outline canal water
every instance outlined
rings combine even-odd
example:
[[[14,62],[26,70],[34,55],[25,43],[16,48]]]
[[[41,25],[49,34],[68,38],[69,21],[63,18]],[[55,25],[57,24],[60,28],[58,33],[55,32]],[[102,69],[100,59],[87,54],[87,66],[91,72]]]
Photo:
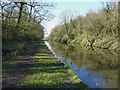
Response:
[[[82,82],[87,84],[90,88],[118,88],[119,84],[118,86],[118,53],[114,51],[107,50],[103,50],[98,48],[92,48],[80,47],[72,46],[64,44],[52,43],[45,42],[48,47],[53,53],[56,57],[60,59],[64,64],[69,66],[71,70],[75,72],[80,80],[82,80]]]

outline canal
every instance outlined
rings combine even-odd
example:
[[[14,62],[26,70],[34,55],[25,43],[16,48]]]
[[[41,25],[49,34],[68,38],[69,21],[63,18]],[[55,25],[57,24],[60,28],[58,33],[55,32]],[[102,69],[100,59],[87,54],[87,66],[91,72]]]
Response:
[[[118,88],[118,56],[118,52],[116,51],[105,50],[97,48],[88,48],[79,46],[79,47],[63,44],[55,43],[51,43],[45,42],[46,44],[56,57],[60,59],[65,65],[68,65],[71,70],[75,72],[80,80],[82,80],[82,82],[86,84],[91,88]]]

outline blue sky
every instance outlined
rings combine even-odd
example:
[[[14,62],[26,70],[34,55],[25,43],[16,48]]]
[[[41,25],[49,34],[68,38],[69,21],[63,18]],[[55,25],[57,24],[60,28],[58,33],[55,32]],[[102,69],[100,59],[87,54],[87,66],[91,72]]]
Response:
[[[61,22],[61,17],[65,14],[69,15],[73,13],[77,16],[82,15],[84,16],[85,15],[90,11],[97,12],[101,7],[102,9],[102,5],[101,2],[97,1],[99,2],[75,2],[71,1],[73,2],[52,2],[57,5],[55,7],[52,11],[51,9],[51,13],[55,15],[55,16],[52,20],[48,21],[44,21],[42,24],[45,26],[45,30],[47,33],[45,34],[49,34],[51,32],[52,28],[53,28]]]

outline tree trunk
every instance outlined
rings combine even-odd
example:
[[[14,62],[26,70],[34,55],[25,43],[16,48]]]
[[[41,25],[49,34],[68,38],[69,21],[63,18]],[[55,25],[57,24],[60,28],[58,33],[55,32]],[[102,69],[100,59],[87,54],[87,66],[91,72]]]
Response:
[[[32,5],[30,9],[29,21],[30,22],[32,14]]]
[[[24,4],[23,2],[20,2],[20,4],[18,16],[18,20],[16,25],[16,29],[17,28],[20,22],[21,16],[22,16],[22,12]]]

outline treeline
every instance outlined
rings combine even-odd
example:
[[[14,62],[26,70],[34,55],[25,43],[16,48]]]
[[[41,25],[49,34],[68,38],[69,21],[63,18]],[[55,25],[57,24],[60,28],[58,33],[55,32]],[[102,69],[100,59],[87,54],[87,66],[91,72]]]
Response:
[[[110,48],[113,49],[118,49],[118,3],[114,3],[110,2],[112,3],[103,3],[104,5],[104,7],[96,13],[94,12],[90,12],[85,15],[87,16],[79,16],[75,19],[70,18],[68,21],[68,17],[64,17],[63,22],[63,24],[55,27],[52,31],[48,39],[52,41],[55,41],[60,43],[64,43],[78,45],[83,45],[89,47],[97,46],[98,47],[106,49]]]
[[[35,46],[44,36],[44,28],[41,24],[42,21],[44,20],[48,20],[52,18],[54,16],[50,13],[50,9],[54,7],[52,3],[40,2],[21,2],[5,1],[7,2],[1,2],[1,13],[0,11],[1,16],[0,21],[2,25],[2,48],[3,60],[5,55],[5,58],[8,55],[12,56],[22,54],[24,54]]]

